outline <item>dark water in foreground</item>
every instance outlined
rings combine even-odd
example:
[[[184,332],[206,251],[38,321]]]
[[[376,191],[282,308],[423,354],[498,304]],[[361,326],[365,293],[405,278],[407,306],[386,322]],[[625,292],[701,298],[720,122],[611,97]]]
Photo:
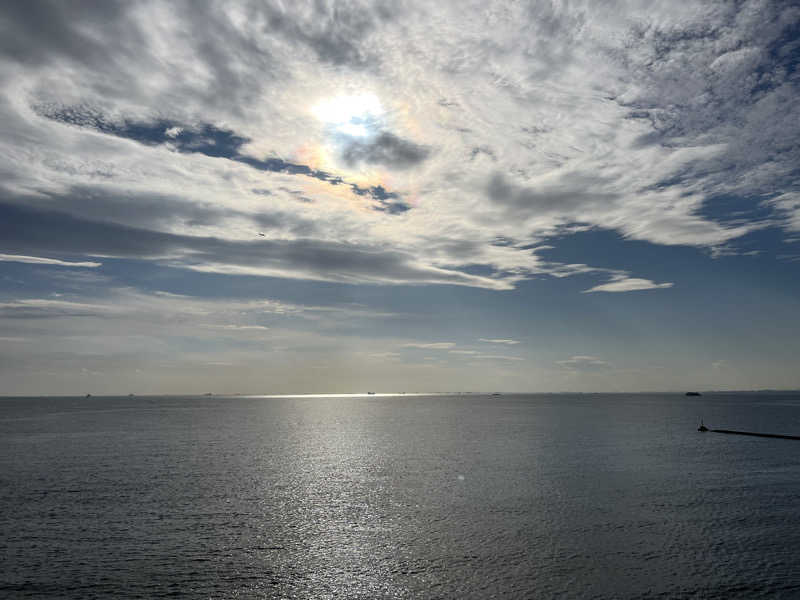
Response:
[[[695,432],[699,415],[709,426],[800,434],[800,395],[718,395],[688,398],[678,395],[557,395],[436,397],[236,398],[126,398],[0,399],[0,597],[233,598],[800,598],[800,442]]]

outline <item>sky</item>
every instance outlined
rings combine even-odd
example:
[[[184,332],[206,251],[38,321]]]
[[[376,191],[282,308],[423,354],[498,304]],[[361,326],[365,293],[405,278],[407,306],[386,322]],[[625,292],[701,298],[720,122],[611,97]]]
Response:
[[[0,5],[0,394],[329,393],[376,391],[591,392],[800,388],[800,3],[787,1],[539,2],[374,2],[36,1]]]

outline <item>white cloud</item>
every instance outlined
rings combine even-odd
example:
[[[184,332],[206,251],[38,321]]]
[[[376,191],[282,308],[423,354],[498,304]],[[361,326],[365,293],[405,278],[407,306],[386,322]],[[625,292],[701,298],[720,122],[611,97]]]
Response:
[[[40,318],[82,316],[104,317],[124,312],[121,307],[109,304],[78,302],[40,298],[24,299],[8,302],[0,302],[0,318],[6,317],[23,318]]]
[[[54,318],[77,316],[103,319],[112,316],[116,319],[165,326],[191,323],[195,327],[208,330],[250,333],[267,332],[271,327],[257,321],[268,319],[291,319],[314,323],[316,327],[322,327],[326,322],[339,323],[349,319],[361,320],[374,318],[383,319],[393,315],[356,305],[330,306],[300,305],[270,299],[242,300],[200,298],[158,291],[147,293],[131,288],[109,288],[102,297],[89,302],[79,298],[62,299],[44,298],[29,298],[0,303],[0,318],[29,319]]]
[[[103,264],[99,262],[75,262],[39,257],[19,255],[0,254],[0,262],[15,262],[33,264],[53,265],[69,267],[96,268]]]
[[[369,357],[381,360],[394,360],[399,358],[402,354],[395,352],[375,352],[368,354]]]
[[[796,192],[784,193],[774,198],[770,199],[767,203],[775,207],[783,213],[785,217],[785,225],[788,230],[796,232],[800,231],[800,191],[794,191]]]
[[[756,256],[762,253],[760,250],[743,250],[727,245],[711,247],[709,253],[712,258],[719,258],[731,256]]]
[[[479,341],[487,343],[499,344],[514,345],[521,343],[515,340],[509,339],[488,339],[480,338]]]
[[[506,355],[497,355],[483,354],[479,354],[474,357],[477,359],[495,360],[516,361],[523,361],[524,359],[519,357]]]
[[[798,20],[798,11],[781,3],[686,1],[680,9],[647,3],[573,4],[497,2],[489,9],[445,2],[386,5],[360,1],[329,8],[222,5],[191,7],[164,1],[108,8],[100,29],[94,15],[80,9],[52,12],[47,36],[23,18],[11,23],[1,66],[0,118],[6,124],[0,146],[4,201],[32,209],[62,212],[82,222],[88,215],[107,226],[81,238],[17,236],[12,253],[65,252],[138,258],[195,270],[355,283],[460,285],[502,290],[539,275],[565,276],[591,271],[591,251],[579,266],[546,262],[537,253],[546,238],[581,228],[600,228],[656,244],[722,247],[761,225],[753,220],[725,221],[721,196],[767,200],[787,229],[800,230],[794,169],[800,160],[797,82],[777,57],[793,42],[784,38]],[[152,125],[162,144],[119,137],[127,123]],[[594,291],[628,291],[641,278],[598,286]],[[231,143],[250,164],[225,158],[225,143]],[[282,161],[286,168],[253,168],[265,160]],[[212,137],[207,124],[238,138]]]
[[[674,283],[655,283],[651,280],[621,276],[613,277],[611,282],[598,285],[583,291],[583,293],[602,292],[610,292],[614,293],[655,289],[663,289],[673,287]]]

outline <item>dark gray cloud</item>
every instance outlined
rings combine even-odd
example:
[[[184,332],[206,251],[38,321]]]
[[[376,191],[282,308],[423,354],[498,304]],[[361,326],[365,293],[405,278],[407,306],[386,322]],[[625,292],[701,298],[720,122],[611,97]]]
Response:
[[[366,43],[370,36],[384,24],[397,16],[400,3],[383,1],[364,4],[357,2],[337,2],[331,3],[320,0],[315,0],[309,18],[303,18],[296,14],[290,14],[281,7],[268,4],[260,5],[257,10],[264,19],[264,32],[270,35],[277,35],[290,43],[310,48],[319,60],[333,65],[360,68],[375,66],[379,61],[377,53]]]
[[[478,262],[486,245],[481,241],[476,240],[450,239],[439,236],[425,241],[431,252],[440,257],[468,264],[472,262]]]
[[[490,179],[487,185],[487,196],[495,204],[525,215],[546,214],[562,214],[567,218],[574,217],[583,209],[590,209],[599,205],[608,205],[615,201],[615,195],[592,190],[602,184],[601,178],[584,175],[576,175],[568,179],[568,184],[548,189],[534,189],[517,186],[507,180],[503,174],[495,173]]]
[[[10,2],[3,5],[3,17],[0,21],[0,55],[27,65],[39,65],[60,58],[70,59],[86,64],[98,64],[104,56],[108,59],[110,48],[107,41],[118,40],[114,51],[122,50],[119,40],[129,40],[137,33],[125,24],[128,9],[132,7],[131,3],[113,1],[84,1],[33,0],[24,2]],[[108,38],[101,40],[89,33],[102,28]]]
[[[183,25],[172,32],[171,46],[182,49],[182,57],[164,59],[147,43],[151,33],[137,13],[136,4],[111,0],[33,0],[4,5],[0,22],[0,54],[31,68],[51,68],[70,62],[80,73],[80,85],[83,95],[112,105],[116,101],[141,101],[145,104],[157,104],[166,112],[179,115],[185,108],[185,99],[189,98],[207,108],[241,116],[259,98],[263,89],[277,79],[290,76],[263,44],[263,36],[250,28],[237,27],[226,10],[232,7],[204,0],[172,2],[164,5],[153,5],[151,18],[158,20],[180,19]],[[171,85],[154,97],[144,88],[130,85],[149,72],[159,72],[171,81]],[[255,20],[266,11],[260,3],[252,2],[236,6]],[[46,84],[36,90],[37,94],[54,99],[61,90]],[[185,65],[184,57],[188,57],[209,76],[200,77]]]
[[[136,4],[114,0],[33,0],[4,4],[0,24],[0,55],[30,67],[53,66],[64,61],[90,67],[95,75],[81,82],[102,98],[125,98],[131,83],[147,65],[171,77],[172,88],[164,99],[178,102],[188,95],[206,105],[230,113],[244,114],[266,88],[279,80],[291,79],[292,73],[270,51],[276,39],[302,53],[309,51],[323,63],[357,69],[378,66],[380,45],[369,41],[383,26],[398,16],[399,8],[396,2],[367,3],[315,1],[312,10],[287,8],[277,3],[248,0],[231,5],[204,0],[180,0],[152,7],[154,19],[180,19],[182,26],[173,31],[171,44],[202,66],[209,76],[198,77],[178,62],[165,62],[153,54],[147,43],[146,22],[137,17]],[[237,13],[249,26],[244,27],[231,13]]]
[[[193,54],[212,74],[205,86],[198,86],[184,75],[176,73],[187,92],[200,87],[199,91],[207,105],[242,115],[247,112],[247,108],[257,102],[264,88],[274,84],[276,80],[285,78],[289,75],[262,42],[263,38],[252,31],[237,27],[226,12],[227,4],[204,0],[183,0],[175,4],[181,19],[187,21],[178,42],[193,50]],[[246,2],[240,6],[248,20],[256,22],[267,8],[262,2]],[[252,73],[259,73],[253,78]]]
[[[302,218],[290,213],[275,211],[271,212],[263,212],[252,214],[248,214],[240,213],[240,217],[252,219],[261,229],[270,229],[278,231],[285,230],[298,237],[312,237],[319,233],[319,224],[314,221]]]
[[[0,204],[0,214],[4,215],[0,223],[0,237],[4,251],[9,253],[32,254],[39,247],[39,252],[59,255],[80,256],[88,255],[150,258],[168,255],[179,248],[173,235],[154,231],[112,223],[105,223],[86,220],[66,213],[49,210],[37,210],[18,205]]]
[[[253,229],[287,232],[297,236],[312,236],[318,231],[318,224],[288,211],[271,210],[249,213],[209,203],[190,202],[172,195],[148,193],[125,193],[114,187],[98,186],[75,186],[66,193],[55,195],[42,195],[19,197],[6,194],[5,201],[18,206],[48,211],[55,205],[58,211],[79,219],[88,218],[93,221],[110,223],[148,230],[161,230],[174,226],[197,227],[208,227],[218,225],[226,219],[236,219],[253,222]]]
[[[418,264],[411,254],[372,246],[307,239],[284,240],[258,239],[251,241],[236,241],[165,233],[113,223],[92,221],[54,211],[35,210],[17,205],[0,205],[0,214],[5,215],[0,225],[0,248],[3,252],[19,254],[45,253],[49,256],[98,256],[154,259],[178,266],[193,268],[211,268],[223,272],[226,266],[267,270],[285,274],[299,274],[306,278],[345,282],[417,283],[446,283],[494,287],[495,282],[457,271],[438,269]]]
[[[406,169],[414,166],[425,160],[429,154],[429,150],[424,147],[403,139],[389,132],[382,132],[373,139],[364,141],[354,138],[345,145],[342,151],[342,156],[346,163],[352,166],[362,163],[370,165],[379,164],[394,169]]]

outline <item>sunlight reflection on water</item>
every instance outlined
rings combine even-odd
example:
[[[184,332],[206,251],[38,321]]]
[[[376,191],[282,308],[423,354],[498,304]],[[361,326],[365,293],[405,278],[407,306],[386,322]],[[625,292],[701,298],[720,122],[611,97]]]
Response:
[[[340,395],[309,397],[19,399],[0,399],[0,501],[5,561],[0,592],[14,597],[163,596],[333,598],[640,597],[644,596],[789,597],[800,588],[800,572],[794,550],[800,541],[797,511],[799,448],[786,440],[741,439],[695,432],[698,409],[713,423],[736,428],[757,418],[764,428],[800,430],[797,397],[703,397],[701,401],[674,396],[368,396]]]

